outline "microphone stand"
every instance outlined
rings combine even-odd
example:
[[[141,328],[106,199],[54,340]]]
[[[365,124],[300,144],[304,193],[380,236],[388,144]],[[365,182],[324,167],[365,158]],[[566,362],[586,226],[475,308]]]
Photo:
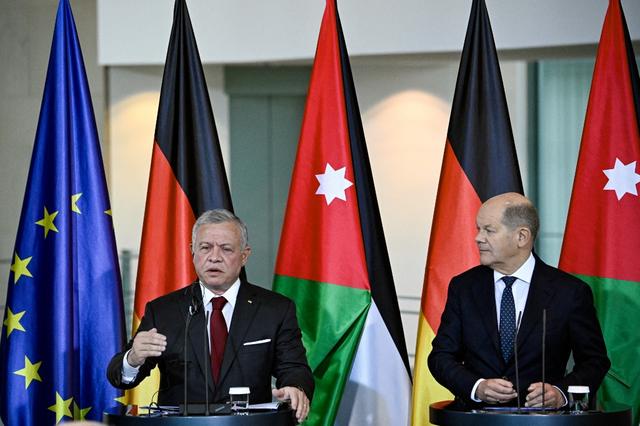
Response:
[[[515,370],[515,374],[517,394],[517,412],[520,413],[521,409],[520,384],[519,379],[518,354],[518,346],[517,342],[518,338],[518,334],[520,326],[522,314],[521,310],[518,315],[516,326],[516,331],[514,341],[514,352]]]
[[[192,305],[189,306],[188,314],[185,325],[184,350],[184,368],[183,372],[184,382],[184,407],[183,416],[188,416],[188,399],[187,395],[188,383],[187,359],[188,355],[187,349],[188,331],[191,320],[196,311]]]
[[[208,351],[208,346],[207,325],[209,322],[209,312],[207,311],[206,313],[204,331],[204,343],[203,348],[204,350],[205,368],[205,416],[210,416],[209,401],[209,394],[208,389],[210,370],[210,357]],[[205,361],[209,358],[209,362]]]
[[[542,404],[543,410],[545,407],[545,369],[546,347],[546,309],[543,309],[542,314]]]

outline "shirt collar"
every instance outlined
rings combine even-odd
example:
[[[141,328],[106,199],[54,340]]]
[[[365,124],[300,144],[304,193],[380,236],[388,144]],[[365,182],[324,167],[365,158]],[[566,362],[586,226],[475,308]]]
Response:
[[[212,298],[217,297],[224,296],[228,303],[233,309],[235,306],[240,286],[240,279],[238,278],[226,292],[221,295],[217,295],[211,291],[205,286],[200,282],[199,282],[201,289],[203,292],[203,297],[204,305],[207,306],[210,304]]]
[[[530,285],[531,281],[535,265],[535,258],[531,252],[529,256],[522,266],[512,274],[509,275],[517,278],[518,279]],[[506,275],[494,270],[494,283],[497,283]]]

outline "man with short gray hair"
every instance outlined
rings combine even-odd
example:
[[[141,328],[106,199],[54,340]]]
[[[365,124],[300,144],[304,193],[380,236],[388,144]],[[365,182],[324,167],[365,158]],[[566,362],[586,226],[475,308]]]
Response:
[[[313,376],[308,365],[293,302],[284,296],[251,284],[240,278],[241,272],[251,253],[246,225],[234,214],[224,209],[205,211],[193,225],[191,251],[198,280],[181,289],[149,302],[137,332],[125,351],[114,356],[108,368],[108,378],[114,386],[128,390],[140,383],[156,365],[160,368],[161,380],[158,401],[160,405],[178,405],[184,401],[184,381],[183,377],[185,333],[185,323],[191,315],[187,346],[188,378],[188,400],[192,402],[205,402],[205,374],[209,375],[209,400],[213,402],[228,402],[230,387],[250,387],[250,403],[270,402],[272,397],[282,400],[289,400],[298,420],[302,421],[307,417],[314,388]],[[205,359],[203,349],[208,345],[210,359]],[[276,389],[271,390],[271,376],[276,378]],[[208,342],[203,338],[206,326]]]
[[[506,193],[491,198],[480,207],[476,219],[477,233],[475,239],[479,252],[481,264],[453,278],[449,284],[447,301],[428,361],[429,368],[436,380],[451,391],[464,406],[472,408],[489,405],[502,404],[516,406],[518,395],[522,406],[529,407],[561,408],[566,404],[568,385],[586,385],[590,387],[592,398],[610,366],[601,329],[596,316],[591,289],[581,280],[548,265],[532,253],[534,241],[539,228],[537,212],[529,199],[517,193]],[[543,385],[542,368],[543,312],[546,312],[546,370]],[[571,352],[576,363],[570,373],[565,372]],[[516,388],[516,373],[518,373],[520,388]],[[517,345],[518,367],[516,371],[516,341]]]

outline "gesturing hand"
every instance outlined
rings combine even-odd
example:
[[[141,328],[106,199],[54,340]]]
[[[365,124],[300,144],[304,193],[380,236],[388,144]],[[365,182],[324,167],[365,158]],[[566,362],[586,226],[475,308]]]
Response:
[[[136,334],[131,350],[128,352],[127,361],[132,367],[139,367],[145,362],[146,358],[160,356],[166,348],[166,336],[157,332],[156,327],[148,331],[142,331]]]

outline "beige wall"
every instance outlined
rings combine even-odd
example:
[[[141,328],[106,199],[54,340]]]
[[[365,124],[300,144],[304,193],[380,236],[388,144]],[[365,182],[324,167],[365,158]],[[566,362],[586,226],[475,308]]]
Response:
[[[313,57],[325,0],[187,0],[194,28],[200,42],[200,53],[205,63],[238,63],[309,59]],[[371,55],[440,53],[460,51],[468,22],[471,0],[350,0],[337,2],[350,53],[354,56]],[[608,0],[486,0],[497,47],[501,49],[517,50],[553,47],[590,45],[598,42]],[[109,65],[161,64],[164,60],[165,44],[169,34],[173,0],[98,0],[100,24],[99,28],[100,62]],[[640,2],[636,0],[622,0],[632,40],[640,40]]]

